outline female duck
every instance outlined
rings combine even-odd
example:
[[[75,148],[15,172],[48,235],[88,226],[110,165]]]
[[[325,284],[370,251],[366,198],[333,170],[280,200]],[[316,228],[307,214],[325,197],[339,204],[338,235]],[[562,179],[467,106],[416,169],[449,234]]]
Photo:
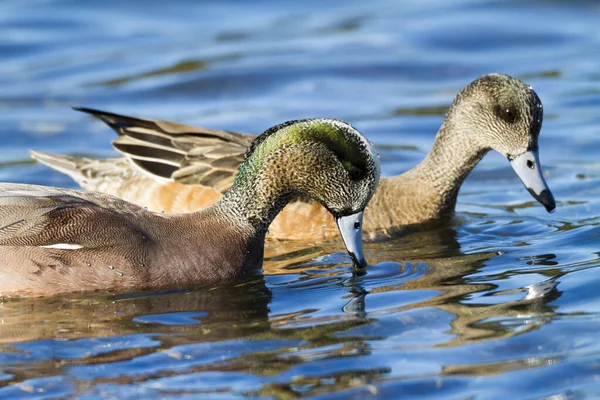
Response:
[[[231,189],[211,207],[191,214],[170,215],[155,213],[106,194],[19,184],[0,184],[0,295],[10,296],[29,295],[49,295],[88,290],[133,290],[184,287],[233,279],[261,266],[265,235],[270,223],[289,201],[299,196],[316,200],[334,215],[347,248],[355,263],[362,267],[366,265],[362,251],[361,232],[362,214],[379,181],[379,163],[372,145],[357,131],[344,122],[328,119],[289,121],[270,129],[253,141]]]
[[[366,211],[363,230],[372,236],[389,233],[399,227],[451,215],[454,211],[460,186],[470,172],[489,150],[496,150],[507,158],[530,193],[551,212],[555,207],[554,199],[543,177],[538,155],[538,139],[543,117],[542,103],[533,90],[520,81],[507,75],[491,74],[479,77],[457,95],[437,135],[433,148],[421,163],[404,174],[383,179],[380,186]],[[174,212],[190,212],[206,207],[216,201],[231,184],[247,147],[254,136],[180,125],[168,122],[137,119],[88,109],[81,109],[102,119],[120,135],[112,144],[128,158],[94,160],[32,152],[37,160],[69,175],[83,187],[110,193],[157,211]],[[317,203],[293,202],[277,217],[269,229],[271,238],[284,239],[320,240],[336,235],[336,227],[329,219],[326,210]]]

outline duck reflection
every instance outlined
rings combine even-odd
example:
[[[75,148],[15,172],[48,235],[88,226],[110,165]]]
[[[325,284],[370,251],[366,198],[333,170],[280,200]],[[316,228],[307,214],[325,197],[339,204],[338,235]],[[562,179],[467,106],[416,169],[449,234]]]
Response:
[[[114,295],[78,295],[46,298],[20,299],[9,300],[2,303],[2,318],[3,322],[0,326],[0,342],[11,343],[45,339],[76,339],[81,337],[119,335],[137,332],[167,333],[189,329],[194,330],[194,324],[188,325],[170,324],[169,319],[159,325],[145,322],[135,322],[137,317],[172,313],[203,312],[197,321],[202,325],[211,327],[208,337],[214,336],[223,339],[237,335],[247,335],[260,328],[254,323],[258,319],[266,320],[268,313],[267,305],[271,300],[271,294],[262,277],[235,284],[199,289],[195,291],[177,291],[162,293],[150,293]],[[225,326],[227,322],[236,321],[235,328]]]
[[[562,295],[556,286],[562,274],[559,269],[546,269],[557,264],[555,255],[547,254],[530,257],[541,268],[537,273],[545,279],[518,289],[501,292],[496,284],[479,282],[469,277],[475,274],[491,260],[503,254],[497,251],[463,254],[458,238],[461,221],[454,220],[450,225],[441,223],[416,226],[399,238],[368,244],[369,258],[374,264],[367,270],[360,271],[340,281],[340,285],[347,293],[347,301],[340,309],[360,325],[378,324],[378,319],[387,315],[399,315],[412,309],[435,308],[453,316],[448,331],[451,340],[435,345],[441,347],[459,346],[473,342],[505,338],[538,328],[555,318],[555,307],[549,304]],[[301,395],[316,395],[359,386],[375,395],[378,389],[370,384],[388,373],[384,363],[375,375],[360,371],[352,377],[323,374],[317,377],[304,378],[292,383],[264,385],[259,394],[293,398]],[[296,248],[293,242],[277,248],[281,252],[276,255],[271,247],[270,260],[265,266],[265,275],[305,273],[310,276],[337,275],[334,266],[324,262],[323,269],[327,272],[316,275],[314,261],[325,258],[333,251],[343,252],[343,248],[334,244],[316,246],[309,248]],[[483,375],[504,370],[531,368],[544,364],[547,359],[534,360],[509,362],[475,366],[447,365],[442,367],[441,374],[456,374]],[[369,298],[390,291],[419,291],[436,293],[424,300],[369,312]],[[350,329],[342,337],[353,338],[344,344],[343,354],[328,354],[331,358],[344,354],[371,354],[373,340],[386,340],[385,335],[378,337],[378,329],[367,332]],[[489,295],[514,295],[512,301],[489,303],[471,301],[479,296],[484,298]],[[310,390],[299,392],[296,388],[303,384],[309,386]],[[390,259],[403,260],[390,263]],[[290,253],[284,254],[283,247]],[[512,324],[502,323],[509,320]]]
[[[284,329],[274,327],[269,318],[269,305],[273,295],[260,276],[244,282],[184,292],[135,294],[130,295],[11,300],[2,304],[3,323],[0,327],[0,355],[23,354],[22,358],[6,363],[1,370],[11,378],[0,382],[0,388],[16,384],[22,385],[30,379],[64,374],[67,367],[125,362],[141,358],[152,353],[164,353],[165,368],[153,367],[151,371],[135,371],[137,383],[176,374],[187,374],[206,371],[243,372],[265,376],[277,374],[318,357],[330,358],[356,356],[368,351],[353,337],[336,338],[335,334],[372,321],[352,318],[325,324]],[[210,344],[224,343],[222,348],[216,361],[209,359]],[[123,383],[124,376],[104,377],[94,383]],[[65,356],[56,348],[63,347],[79,348],[83,345],[90,344],[83,352],[71,351]],[[235,346],[248,347],[237,354],[227,349]],[[174,372],[169,361],[174,362],[181,372]],[[101,344],[94,338],[108,338],[108,343]],[[266,348],[256,347],[255,343],[264,343]],[[338,379],[346,381],[346,374],[342,373]],[[321,346],[328,350],[312,350]],[[153,341],[154,345],[146,345],[148,340]],[[125,342],[125,346],[114,345]],[[378,373],[370,370],[371,375]]]
[[[383,292],[412,290],[434,291],[438,294],[424,300],[386,310],[390,313],[431,306],[455,316],[449,330],[455,337],[443,346],[456,346],[477,340],[486,340],[507,337],[528,330],[535,329],[553,319],[555,307],[548,304],[560,297],[561,292],[556,289],[559,278],[564,274],[557,268],[547,268],[557,265],[555,254],[532,255],[528,264],[540,266],[539,275],[549,278],[511,292],[522,292],[521,298],[503,302],[474,302],[472,298],[511,293],[497,292],[497,284],[479,282],[469,277],[477,273],[489,261],[503,253],[495,251],[463,254],[458,238],[460,225],[464,222],[455,217],[453,220],[410,226],[402,232],[402,236],[385,241],[365,244],[369,259],[372,263],[371,267],[343,281],[342,286],[348,291],[350,300],[342,307],[343,311],[361,318],[377,317],[367,312],[369,295]],[[315,267],[307,261],[321,258],[332,252],[343,252],[343,246],[332,244],[299,249],[296,243],[290,242],[276,248],[281,253],[274,256],[274,248],[269,249],[270,262],[265,264],[265,274],[297,273]],[[527,326],[520,330],[498,323],[488,321],[518,318]],[[538,315],[544,317],[526,319],[527,315]],[[282,250],[290,252],[285,255],[281,254]],[[395,265],[389,260],[397,260]]]

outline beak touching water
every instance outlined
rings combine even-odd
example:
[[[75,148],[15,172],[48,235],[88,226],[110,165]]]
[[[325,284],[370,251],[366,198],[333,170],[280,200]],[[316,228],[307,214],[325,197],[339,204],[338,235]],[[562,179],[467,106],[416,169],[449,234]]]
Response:
[[[538,149],[527,151],[510,161],[513,168],[527,189],[533,197],[545,207],[548,212],[553,212],[556,206],[554,198],[542,174],[540,162],[539,163]]]
[[[362,229],[363,211],[350,215],[336,218],[336,222],[341,235],[347,250],[355,265],[360,268],[366,268],[367,263],[364,257],[362,246]]]

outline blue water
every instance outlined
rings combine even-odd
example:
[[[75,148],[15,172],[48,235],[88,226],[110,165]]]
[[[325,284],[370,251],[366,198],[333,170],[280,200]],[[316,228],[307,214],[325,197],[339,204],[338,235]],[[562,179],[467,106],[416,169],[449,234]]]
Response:
[[[540,154],[547,180],[557,198],[557,211],[550,215],[530,197],[504,158],[490,153],[468,178],[460,193],[455,219],[387,242],[366,244],[371,267],[365,276],[352,276],[348,258],[337,244],[310,245],[293,243],[271,244],[263,275],[254,281],[179,292],[112,296],[100,294],[38,300],[3,301],[0,305],[0,398],[169,399],[261,397],[287,400],[307,396],[345,399],[419,397],[431,399],[575,399],[600,397],[600,129],[600,5],[595,1],[385,1],[157,1],[139,2],[104,1],[4,0],[0,5],[0,180],[75,187],[68,178],[29,161],[27,149],[103,157],[115,155],[110,142],[114,135],[104,125],[68,108],[83,106],[210,127],[256,133],[288,119],[325,116],[348,120],[378,145],[385,175],[398,174],[416,164],[430,148],[445,111],[457,92],[480,74],[500,72],[516,76],[533,86],[544,103],[545,118],[540,138]]]

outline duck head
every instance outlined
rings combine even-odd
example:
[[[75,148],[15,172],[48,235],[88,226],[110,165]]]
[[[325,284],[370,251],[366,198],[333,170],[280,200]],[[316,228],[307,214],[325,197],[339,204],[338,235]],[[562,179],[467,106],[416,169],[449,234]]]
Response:
[[[453,114],[454,125],[460,125],[461,130],[468,131],[470,140],[476,141],[477,147],[485,151],[494,149],[508,159],[511,165],[531,195],[551,213],[555,208],[555,200],[543,176],[539,158],[538,139],[543,119],[543,107],[540,99],[532,88],[515,78],[501,74],[488,74],[480,77],[468,85],[456,98],[449,114]]]
[[[277,214],[292,199],[300,197],[318,201],[333,215],[347,250],[356,265],[361,268],[367,266],[362,247],[362,222],[364,209],[378,186],[380,174],[379,160],[373,145],[357,130],[343,121],[332,119],[309,119],[291,121],[272,127],[256,138],[249,147],[232,189],[232,193],[244,192],[240,204],[252,200],[253,205],[243,207],[249,211],[248,218],[257,226],[268,226]]]

